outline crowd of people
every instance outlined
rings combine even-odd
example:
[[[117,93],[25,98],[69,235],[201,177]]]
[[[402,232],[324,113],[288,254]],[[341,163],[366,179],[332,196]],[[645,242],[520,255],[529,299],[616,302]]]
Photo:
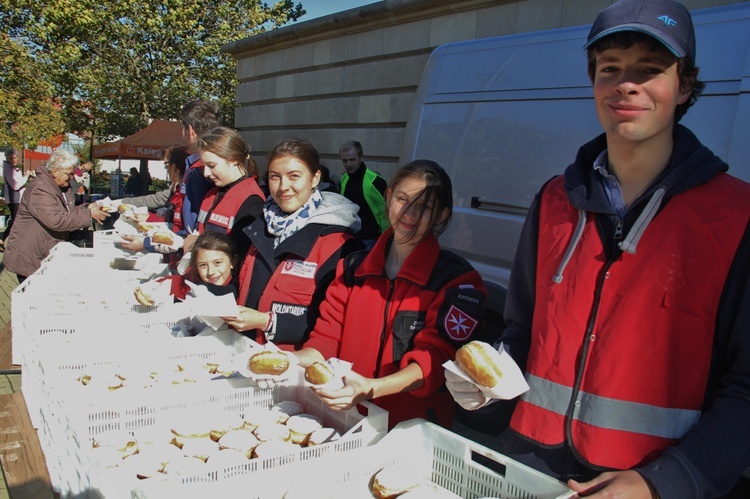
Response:
[[[155,243],[147,237],[129,237],[125,249],[164,252],[173,271],[172,295],[181,300],[188,291],[186,281],[203,284],[214,294],[234,294],[240,310],[236,317],[222,317],[228,326],[260,343],[274,342],[304,366],[335,357],[353,364],[342,389],[314,391],[331,408],[348,409],[367,399],[389,410],[389,426],[417,416],[450,428],[456,402],[470,411],[511,403],[512,419],[502,435],[504,454],[568,483],[580,496],[651,498],[715,497],[728,492],[750,462],[750,186],[726,173],[728,167],[679,122],[704,88],[695,65],[696,43],[690,12],[674,0],[620,0],[597,15],[585,47],[597,114],[605,133],[582,146],[573,163],[543,186],[530,207],[511,273],[505,312],[506,325],[496,348],[506,349],[524,373],[530,389],[515,401],[501,401],[441,366],[482,329],[486,289],[478,272],[464,259],[441,248],[438,238],[452,220],[453,183],[440,164],[423,158],[401,166],[389,182],[364,164],[362,143],[348,140],[339,150],[344,172],[340,181],[323,165],[314,144],[298,138],[283,138],[267,153],[264,178],[240,133],[222,126],[216,102],[195,100],[186,104],[181,115],[187,147],[170,147],[164,158],[172,185],[162,192],[128,199],[129,204],[166,209],[168,227],[182,239],[178,248]],[[79,159],[59,150],[34,174],[8,172],[5,197],[16,220],[6,244],[5,267],[18,275],[19,282],[35,271],[50,248],[70,231],[110,216],[94,203],[76,205],[69,186]],[[10,149],[4,167],[13,168],[18,155]],[[179,262],[190,262],[181,274]]]

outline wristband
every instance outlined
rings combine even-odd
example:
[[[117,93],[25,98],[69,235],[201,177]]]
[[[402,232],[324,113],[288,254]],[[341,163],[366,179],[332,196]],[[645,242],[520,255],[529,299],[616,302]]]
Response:
[[[268,312],[269,316],[269,322],[267,325],[267,329],[264,331],[267,341],[273,341],[275,337],[276,329],[276,314],[273,312]]]
[[[274,313],[270,311],[268,313],[267,311],[268,317],[267,322],[264,328],[263,329],[264,333],[270,331],[273,327],[273,325]]]

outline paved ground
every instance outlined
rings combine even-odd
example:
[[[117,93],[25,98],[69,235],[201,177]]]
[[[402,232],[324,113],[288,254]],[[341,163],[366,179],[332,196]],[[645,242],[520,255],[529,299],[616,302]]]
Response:
[[[2,253],[0,253],[0,328],[4,327],[10,320],[11,292],[17,285],[16,275],[2,269]],[[0,375],[0,394],[4,394],[17,392],[21,390],[21,378],[20,374],[8,374],[4,373]],[[4,473],[0,484],[0,499],[8,499],[9,495],[6,485]]]

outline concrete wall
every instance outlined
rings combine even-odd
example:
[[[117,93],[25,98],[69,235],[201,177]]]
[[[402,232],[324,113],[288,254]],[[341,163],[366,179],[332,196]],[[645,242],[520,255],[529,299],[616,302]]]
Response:
[[[247,38],[226,46],[224,50],[236,57],[238,81],[235,125],[250,145],[261,169],[265,171],[265,155],[277,140],[290,136],[301,137],[313,143],[332,172],[340,175],[343,170],[338,157],[338,146],[346,140],[359,140],[363,145],[367,164],[389,179],[397,167],[403,132],[425,64],[432,50],[443,43],[587,24],[591,24],[598,12],[614,2],[610,0],[387,0]],[[689,10],[743,2],[739,0],[682,0]]]

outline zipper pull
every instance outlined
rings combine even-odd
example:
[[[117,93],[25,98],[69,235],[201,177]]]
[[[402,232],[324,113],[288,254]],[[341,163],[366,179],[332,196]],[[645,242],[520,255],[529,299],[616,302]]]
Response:
[[[622,219],[618,219],[615,230],[614,236],[614,240],[618,240],[622,239],[623,234],[622,233],[623,223]]]

